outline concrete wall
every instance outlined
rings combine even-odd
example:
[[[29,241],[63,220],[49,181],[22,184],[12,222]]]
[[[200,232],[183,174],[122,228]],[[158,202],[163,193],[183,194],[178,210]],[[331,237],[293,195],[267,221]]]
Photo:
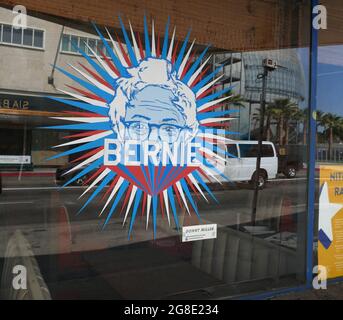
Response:
[[[76,66],[79,61],[84,61],[85,59],[79,55],[60,53],[58,46],[62,26],[58,24],[33,17],[28,16],[28,27],[36,28],[45,30],[45,36],[44,49],[33,49],[0,44],[0,59],[1,73],[6,76],[0,77],[0,91],[13,90],[19,94],[23,92],[48,93],[58,93],[54,87],[48,83],[48,77],[51,72],[57,50],[58,54],[57,65],[65,68],[70,71],[72,69],[66,64],[69,63]],[[54,75],[55,81],[54,81],[56,88],[65,89],[64,84],[69,83],[67,77],[56,71]],[[0,22],[11,24],[13,16],[9,9],[0,8]],[[95,36],[81,31],[65,28],[64,33],[71,33],[86,36]]]

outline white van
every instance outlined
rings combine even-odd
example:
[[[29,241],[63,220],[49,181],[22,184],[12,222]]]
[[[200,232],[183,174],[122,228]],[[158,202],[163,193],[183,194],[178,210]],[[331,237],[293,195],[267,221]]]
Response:
[[[258,146],[258,141],[233,141],[226,145],[226,152],[232,156],[226,155],[226,166],[220,169],[226,177],[231,181],[248,181],[253,183],[255,177]],[[276,178],[278,171],[278,156],[274,144],[271,142],[263,141],[262,146],[261,161],[259,183],[259,188],[263,188],[267,180]],[[225,178],[217,176],[220,181],[224,181]]]

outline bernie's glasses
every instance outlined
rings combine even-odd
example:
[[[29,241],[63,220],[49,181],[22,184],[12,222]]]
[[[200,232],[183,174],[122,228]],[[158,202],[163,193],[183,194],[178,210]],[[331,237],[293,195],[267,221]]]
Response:
[[[161,141],[169,143],[175,143],[179,137],[181,131],[186,130],[191,130],[187,127],[183,127],[171,124],[151,124],[146,122],[138,121],[123,121],[125,126],[128,130],[129,139],[143,141],[148,139],[151,133],[153,127],[156,127],[158,131],[158,135]]]

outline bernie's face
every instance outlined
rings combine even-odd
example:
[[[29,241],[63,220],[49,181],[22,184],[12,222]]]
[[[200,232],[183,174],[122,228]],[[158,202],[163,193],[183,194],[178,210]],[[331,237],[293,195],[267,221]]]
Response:
[[[148,86],[136,94],[127,106],[125,117],[121,119],[125,126],[125,139],[156,142],[160,144],[164,142],[171,144],[179,141],[184,134],[184,132],[190,130],[187,126],[185,116],[182,112],[182,108],[178,105],[175,97],[171,91],[157,86]]]

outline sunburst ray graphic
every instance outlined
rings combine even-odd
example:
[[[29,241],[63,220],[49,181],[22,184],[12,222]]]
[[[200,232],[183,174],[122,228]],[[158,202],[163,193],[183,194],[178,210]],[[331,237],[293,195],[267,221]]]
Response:
[[[106,27],[107,40],[94,23],[92,23],[101,40],[103,49],[98,49],[99,54],[85,43],[88,53],[72,43],[79,53],[84,57],[88,64],[79,63],[78,67],[69,65],[74,74],[60,67],[56,68],[79,86],[68,86],[72,91],[58,90],[73,99],[66,99],[49,96],[49,98],[82,110],[82,112],[68,112],[69,117],[54,117],[54,119],[70,121],[74,123],[45,127],[54,130],[73,130],[82,132],[66,137],[73,140],[54,147],[71,147],[68,151],[62,152],[48,159],[54,159],[82,152],[82,156],[74,160],[75,166],[64,174],[75,173],[63,186],[67,186],[82,177],[91,175],[85,182],[88,186],[79,198],[90,195],[79,211],[80,214],[103,190],[102,200],[106,201],[99,213],[106,216],[104,228],[123,201],[121,210],[124,214],[123,225],[129,224],[128,239],[130,237],[139,208],[142,215],[146,215],[146,230],[149,226],[149,220],[152,220],[154,239],[156,234],[158,208],[166,214],[169,225],[172,217],[177,228],[180,228],[177,211],[178,206],[191,214],[195,213],[201,222],[195,199],[202,198],[209,203],[208,196],[218,202],[205,181],[222,181],[218,177],[229,180],[217,166],[213,164],[214,161],[225,167],[227,157],[234,157],[225,150],[225,144],[232,141],[225,136],[238,133],[227,130],[226,122],[235,119],[231,115],[239,110],[222,110],[223,103],[231,97],[232,87],[217,90],[217,84],[224,75],[218,75],[222,69],[221,66],[209,73],[207,66],[211,56],[205,58],[210,46],[207,46],[196,58],[194,48],[195,40],[189,44],[190,30],[182,42],[176,41],[175,26],[170,39],[170,18],[166,23],[163,40],[158,34],[152,19],[150,35],[146,16],[144,16],[144,34],[142,39],[140,33],[135,33],[130,22],[128,32],[119,16],[123,39],[123,44],[117,35],[112,35]],[[144,71],[145,65],[170,65],[170,72],[178,86],[194,97],[195,102],[194,106],[197,126],[193,131],[192,141],[200,142],[201,147],[197,151],[196,157],[201,165],[195,167],[182,164],[172,165],[155,165],[150,162],[146,165],[127,166],[122,163],[112,166],[104,165],[105,147],[106,139],[118,139],[121,133],[120,125],[116,122],[122,110],[118,106],[125,97],[122,94],[123,88],[133,91],[128,84],[137,76],[142,82],[148,71]],[[162,92],[166,87],[165,83],[159,84]],[[152,85],[154,90],[158,81],[154,80]],[[156,71],[148,76],[157,77]],[[144,86],[149,87],[149,83]]]

